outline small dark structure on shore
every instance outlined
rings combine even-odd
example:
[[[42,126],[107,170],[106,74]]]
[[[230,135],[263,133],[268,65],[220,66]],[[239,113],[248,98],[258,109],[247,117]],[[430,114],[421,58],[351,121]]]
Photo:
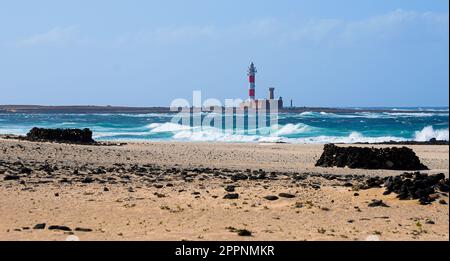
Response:
[[[415,173],[405,173],[401,175],[387,178],[384,184],[386,188],[385,195],[393,192],[397,194],[397,198],[402,200],[411,199],[419,199],[420,204],[428,204],[434,201],[439,195],[434,193],[437,191],[448,193],[449,191],[449,181],[443,173],[431,175],[424,174],[417,172]]]
[[[40,128],[34,127],[36,128],[31,129],[26,136],[26,139],[32,141],[42,141],[61,142],[66,143],[87,144],[94,144],[95,142],[92,137],[92,132],[89,128],[81,129],[52,129]]]
[[[428,170],[428,167],[422,164],[412,149],[406,147],[376,148],[352,147],[354,146],[346,147],[339,147],[333,144],[326,144],[323,153],[318,161],[317,160],[316,166],[325,167],[344,167],[366,169],[381,169],[404,170]]]

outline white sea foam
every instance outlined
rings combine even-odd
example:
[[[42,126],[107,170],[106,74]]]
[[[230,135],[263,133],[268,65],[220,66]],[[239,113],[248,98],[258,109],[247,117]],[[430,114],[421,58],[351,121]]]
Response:
[[[444,140],[448,141],[449,139],[449,129],[439,129],[435,130],[432,126],[427,126],[420,131],[416,131],[415,134],[414,140],[417,141],[428,141],[433,138],[435,138],[438,140]]]
[[[21,135],[25,135],[30,130],[27,128],[0,128],[0,134],[4,134]]]
[[[71,115],[86,116],[90,115],[108,117],[120,116],[125,117],[138,118],[157,117],[173,117],[174,115],[175,114],[167,113],[145,113],[141,114],[125,113],[95,113],[93,114],[68,114]],[[66,115],[64,114],[59,114],[62,115]]]
[[[298,143],[315,144],[338,143],[376,143],[392,141],[405,141],[406,139],[399,137],[392,136],[372,137],[367,137],[358,132],[353,132],[347,136],[320,136],[310,137],[291,139],[287,142]]]
[[[208,141],[211,142],[255,142],[259,140],[259,136],[255,135],[249,135],[235,134],[221,131],[217,129],[208,127],[203,130],[199,131],[183,131],[176,133],[173,137],[174,139],[181,140],[189,141],[204,142]]]
[[[165,122],[167,123],[154,123],[147,125],[147,128],[151,129],[151,132],[155,133],[162,132],[173,132],[186,130],[190,130],[192,128],[189,126],[183,125],[175,123],[169,122]]]
[[[129,136],[135,139],[145,139],[144,136],[163,132],[172,132],[171,140],[199,142],[246,142],[273,143],[277,142],[296,143],[314,144],[337,143],[376,143],[392,141],[406,141],[406,138],[393,136],[369,137],[357,132],[352,132],[347,136],[329,136],[325,135],[294,138],[288,138],[283,135],[306,133],[312,129],[312,127],[304,124],[289,124],[282,126],[277,126],[273,127],[272,132],[270,136],[254,135],[245,134],[243,130],[234,131],[230,130],[223,130],[212,127],[194,128],[187,126],[171,123],[153,123],[148,126],[150,130],[149,132],[114,132],[94,133],[94,138],[116,138],[120,136]],[[417,131],[413,140],[420,141],[426,141],[432,138],[440,140],[448,140],[449,133],[448,129],[444,129],[434,130],[430,125],[421,131]],[[17,131],[10,130],[0,130],[0,133],[17,133]]]
[[[337,143],[358,143],[360,142],[375,143],[391,141],[405,141],[405,138],[391,136],[373,137],[366,137],[357,132],[353,132],[347,136],[320,136],[296,138],[289,138],[275,135],[271,136],[249,135],[245,135],[222,131],[214,128],[207,128],[201,131],[182,131],[177,133],[173,136],[174,140],[200,142],[243,142],[266,143],[276,143],[280,142],[293,143],[316,144]]]
[[[300,123],[298,124],[287,124],[283,126],[276,125],[275,130],[276,130],[275,134],[280,136],[287,135],[302,133],[304,133],[311,130],[311,128],[310,126],[305,124]]]
[[[426,113],[422,112],[418,113],[400,113],[394,112],[392,113],[385,113],[388,115],[399,117],[431,117],[437,115],[439,114],[431,113]]]
[[[309,112],[305,112],[298,115],[300,117],[312,117],[317,116],[317,117],[340,118],[362,118],[375,119],[379,118],[390,119],[396,118],[413,117],[422,117],[445,116],[449,116],[445,111],[437,113],[421,112],[414,113],[414,112],[409,113],[405,112],[381,112],[383,113],[375,112],[359,112],[351,114],[343,113],[331,113],[323,112],[317,113]]]
[[[391,136],[375,137],[367,137],[357,132],[353,132],[347,136],[316,136],[296,138],[291,138],[275,135],[270,136],[252,135],[247,135],[240,132],[237,133],[230,130],[225,131],[211,127],[205,127],[200,130],[193,131],[190,129],[175,131],[169,139],[175,141],[202,142],[237,142],[266,143],[275,143],[279,142],[313,144],[338,143],[354,143],[363,142],[374,143],[390,141],[405,141],[405,138]],[[122,132],[100,133],[95,133],[94,138],[112,139],[119,140],[145,140],[145,135],[151,135],[151,131],[149,132]],[[121,138],[124,136],[130,136],[127,138]]]
[[[94,131],[93,136],[94,139],[99,138],[104,138],[102,139],[109,138],[115,138],[121,136],[136,136],[136,138],[149,135],[149,133],[147,132],[95,132]]]
[[[315,115],[315,113],[314,112],[306,111],[308,112],[303,112],[298,115],[302,116],[306,116]]]

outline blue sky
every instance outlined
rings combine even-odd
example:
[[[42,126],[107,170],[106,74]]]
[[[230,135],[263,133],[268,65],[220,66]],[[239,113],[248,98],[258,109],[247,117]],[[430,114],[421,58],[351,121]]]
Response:
[[[449,106],[449,8],[447,0],[355,0],[301,1],[297,0],[263,1],[250,0],[244,1],[182,0],[157,1],[69,0],[12,1],[0,0],[0,104],[37,104],[60,105],[79,104],[145,106],[167,106],[175,98],[190,98],[193,90],[201,90],[204,98],[247,98],[246,68],[252,60],[258,68],[256,93],[257,97],[266,97],[268,86],[276,86],[276,95],[281,95],[286,100],[293,99],[296,106]]]

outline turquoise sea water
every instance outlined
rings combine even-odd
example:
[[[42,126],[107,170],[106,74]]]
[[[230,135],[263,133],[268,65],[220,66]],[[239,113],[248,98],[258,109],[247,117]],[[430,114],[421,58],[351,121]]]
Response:
[[[14,114],[0,114],[0,134],[26,134],[32,127],[63,128],[89,128],[93,131],[95,140],[121,140],[180,141],[209,141],[232,142],[277,142],[281,141],[293,143],[364,142],[378,142],[394,140],[399,141],[409,140],[424,141],[433,138],[444,140],[449,140],[449,115],[448,108],[428,108],[419,113],[395,112],[399,109],[391,108],[391,112],[377,113],[335,113],[315,112],[293,113],[281,113],[277,125],[270,126],[271,133],[249,133],[243,129],[226,127],[222,129],[209,126],[193,127],[171,122],[173,114]],[[438,112],[429,112],[432,110],[438,110]],[[419,108],[407,108],[413,110]],[[233,117],[227,115],[223,117]]]

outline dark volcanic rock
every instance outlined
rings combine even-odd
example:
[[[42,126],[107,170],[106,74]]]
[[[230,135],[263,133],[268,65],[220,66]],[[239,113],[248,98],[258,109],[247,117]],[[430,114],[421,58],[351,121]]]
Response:
[[[326,144],[323,153],[318,161],[317,160],[316,166],[325,167],[343,167],[367,169],[382,169],[405,170],[427,170],[428,168],[422,164],[412,149],[405,147],[380,148],[348,147],[339,147],[333,144]]]
[[[252,235],[251,231],[245,229],[242,229],[238,230],[238,235],[241,236],[250,236]]]
[[[80,232],[92,232],[93,230],[89,228],[82,228],[79,227],[75,228],[75,231]]]
[[[65,226],[53,225],[51,226],[49,226],[48,229],[51,230],[57,230],[68,231],[72,231],[69,227]]]
[[[368,207],[390,207],[381,200],[377,200],[375,199],[373,200],[372,201],[372,202],[368,204]]]
[[[16,175],[6,175],[4,178],[5,181],[12,180],[16,180],[20,179],[20,176]]]
[[[225,199],[237,199],[239,198],[239,194],[235,193],[230,193],[232,194],[227,194],[222,198]]]
[[[272,201],[277,200],[278,200],[278,197],[277,196],[269,195],[267,196],[265,196],[264,199]]]
[[[95,180],[94,179],[90,177],[86,177],[80,181],[83,183],[91,183]]]
[[[384,180],[377,176],[378,177],[371,177],[366,180],[366,187],[369,188],[378,188],[382,186],[385,182]]]
[[[237,229],[233,227],[227,227],[227,229],[231,232],[235,232],[240,236],[252,236],[252,232],[246,229]]]
[[[225,191],[230,192],[234,192],[235,190],[235,186],[233,185],[228,185],[225,187]]]
[[[24,174],[28,174],[32,173],[33,170],[29,168],[25,167],[23,167],[20,169],[20,173]]]
[[[36,224],[33,228],[34,229],[45,229],[46,225],[45,223],[38,223],[40,224]]]
[[[295,198],[295,195],[287,193],[279,193],[279,197],[288,198]]]
[[[307,179],[307,174],[295,174],[293,177],[293,179],[298,181]]]
[[[243,180],[247,180],[248,178],[248,176],[244,174],[240,173],[234,175],[230,178],[234,181]]]
[[[445,178],[445,175],[443,173],[430,175],[417,172],[415,173],[405,173],[401,175],[387,178],[384,185],[386,189],[385,195],[393,192],[398,194],[398,198],[402,200],[411,199],[419,199],[421,204],[427,204],[437,199],[435,195],[436,190],[440,190],[442,192],[448,192],[449,180]]]
[[[429,224],[433,225],[436,224],[433,220],[429,219],[428,218],[425,222],[425,224]]]
[[[92,139],[92,131],[86,128],[84,129],[52,129],[38,128],[34,127],[36,128],[31,129],[26,136],[26,140],[37,141],[48,141],[70,143],[87,144],[91,144],[96,142]]]

